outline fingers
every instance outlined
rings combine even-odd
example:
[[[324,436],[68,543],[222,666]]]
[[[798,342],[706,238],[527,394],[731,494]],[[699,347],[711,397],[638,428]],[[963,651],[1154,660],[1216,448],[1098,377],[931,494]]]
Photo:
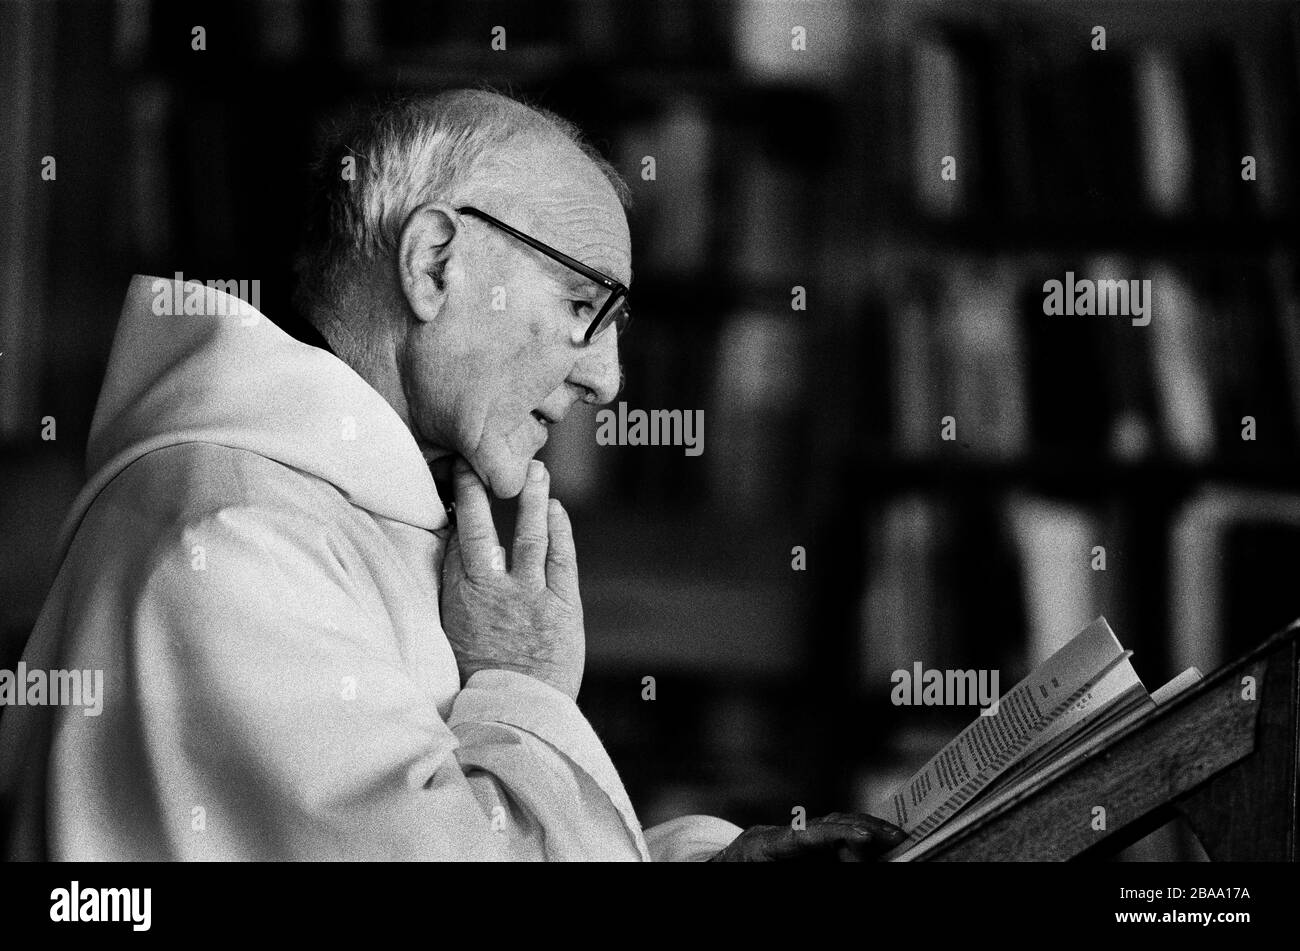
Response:
[[[579,596],[576,552],[570,520],[562,505],[552,498],[547,506],[548,542],[545,564],[546,581],[547,587],[563,600],[571,604],[577,602]]]
[[[884,840],[891,839],[901,840],[906,837],[906,833],[898,827],[887,821],[866,813],[833,813],[824,818],[828,820],[833,820],[840,825],[847,825],[861,834],[865,834],[872,838]]]
[[[500,549],[486,489],[468,464],[462,459],[458,459],[454,468],[457,522],[457,534],[466,573],[472,577],[482,576],[494,570],[505,570],[504,551]],[[500,566],[494,568],[494,558]]]
[[[841,861],[872,861],[892,850],[906,840],[907,834],[900,828],[886,821],[864,813],[846,814],[853,833],[844,844],[855,858],[849,859],[841,857]]]
[[[541,461],[533,460],[529,464],[525,484],[520,494],[513,550],[512,572],[518,580],[533,590],[539,590],[546,586],[546,559],[548,548],[548,526],[549,474]]]
[[[442,569],[443,574],[454,576],[464,573],[462,552],[458,533],[454,531],[449,535],[444,555]]]
[[[900,844],[907,836],[902,830],[885,821],[864,813],[834,813],[812,820],[804,830],[786,828],[781,835],[773,837],[765,849],[767,856],[774,860],[806,859],[820,857],[837,859],[841,861],[871,861]]]
[[[771,861],[783,861],[812,858],[819,853],[824,854],[838,845],[842,834],[818,820],[812,820],[805,829],[796,829],[789,827],[774,827],[770,836],[765,839],[762,851],[765,859]]]

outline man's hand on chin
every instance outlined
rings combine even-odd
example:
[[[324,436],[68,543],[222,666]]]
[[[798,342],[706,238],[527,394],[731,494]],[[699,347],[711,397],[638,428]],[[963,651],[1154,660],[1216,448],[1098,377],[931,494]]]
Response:
[[[457,660],[463,683],[479,670],[500,669],[529,674],[576,700],[585,663],[585,638],[575,550],[570,522],[559,502],[549,498],[549,476],[541,462],[533,461],[520,497],[511,561],[508,571],[505,549],[499,545],[486,488],[466,462],[458,460],[454,467],[457,529],[450,539],[442,568],[441,613],[444,629]]]
[[[739,862],[807,861],[848,862],[873,861],[900,844],[907,837],[903,831],[890,823],[864,813],[834,813],[809,821],[805,829],[796,829],[789,826],[755,826],[744,831],[728,846],[716,854],[710,861]]]

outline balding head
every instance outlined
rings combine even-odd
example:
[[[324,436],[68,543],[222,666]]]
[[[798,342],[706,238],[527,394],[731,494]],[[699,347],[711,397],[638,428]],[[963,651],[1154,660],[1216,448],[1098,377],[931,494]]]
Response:
[[[627,285],[631,278],[630,239],[624,210],[628,192],[619,176],[563,119],[490,92],[457,91],[387,109],[323,160],[319,199],[300,266],[299,306],[329,340],[336,353],[383,395],[405,421],[427,458],[461,455],[499,497],[513,497],[522,487],[528,462],[575,401],[602,403],[612,400],[620,385],[617,333],[607,331],[586,342],[584,334],[610,293],[607,288],[462,208],[472,207]],[[355,181],[340,175],[349,156],[355,160]]]
[[[554,113],[487,90],[457,89],[433,96],[401,99],[367,117],[359,126],[334,137],[315,165],[312,201],[297,264],[298,280],[295,301],[301,313],[318,324],[346,301],[348,284],[381,257],[394,251],[399,232],[412,210],[425,202],[441,200],[453,206],[493,201],[516,204],[540,183],[555,182],[554,155],[537,151],[541,143],[568,145],[568,165],[600,178],[623,209],[630,203],[630,190],[614,168],[585,140],[577,126]]]

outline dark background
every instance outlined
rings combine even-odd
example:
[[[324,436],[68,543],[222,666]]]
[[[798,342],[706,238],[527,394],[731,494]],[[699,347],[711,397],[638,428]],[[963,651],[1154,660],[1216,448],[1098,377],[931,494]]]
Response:
[[[1295,4],[1270,2],[1043,3],[517,0],[462,2],[0,2],[0,633],[0,662],[11,667],[45,596],[56,529],[83,477],[82,454],[119,307],[131,273],[260,280],[262,309],[273,317],[290,308],[291,268],[312,151],[328,124],[387,95],[485,83],[523,95],[576,121],[632,183],[636,321],[624,345],[629,407],[705,410],[705,454],[688,458],[679,447],[597,447],[590,413],[554,433],[545,457],[576,524],[590,652],[581,704],[606,742],[647,825],[687,810],[717,813],[741,823],[786,821],[793,809],[871,808],[975,712],[891,706],[889,672],[910,666],[999,668],[1004,690],[1099,613],[1111,622],[1150,689],[1193,662],[1208,670],[1300,614],[1300,297],[1296,256],[1300,21]],[[1154,320],[1043,316],[1042,283],[1066,273],[1153,281]],[[1174,838],[1133,854],[1189,855]],[[940,440],[940,417],[955,416],[958,440]],[[958,159],[957,181],[940,180],[942,156]],[[40,439],[44,416],[57,418],[57,440]],[[807,30],[807,50],[791,50],[792,27]],[[1241,180],[1244,155],[1256,158],[1257,180]],[[45,155],[58,161],[55,181],[40,178]],[[206,29],[206,51],[191,49],[193,26]],[[490,48],[496,25],[506,27],[506,51]],[[1245,415],[1256,418],[1257,439],[1240,438]],[[792,548],[804,546],[807,570],[792,570]],[[793,287],[805,288],[806,310],[791,309]],[[1094,545],[1106,548],[1106,570],[1093,570]],[[1096,25],[1106,27],[1106,50],[1091,48]],[[655,180],[641,178],[643,157],[655,157]]]

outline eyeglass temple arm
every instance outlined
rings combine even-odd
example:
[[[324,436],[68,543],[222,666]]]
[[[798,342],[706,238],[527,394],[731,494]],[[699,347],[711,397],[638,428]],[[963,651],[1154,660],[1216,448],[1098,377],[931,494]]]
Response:
[[[456,209],[458,213],[472,215],[487,221],[538,251],[552,257],[610,290],[626,293],[627,289],[622,283],[518,230],[488,214],[470,206],[464,206]]]

